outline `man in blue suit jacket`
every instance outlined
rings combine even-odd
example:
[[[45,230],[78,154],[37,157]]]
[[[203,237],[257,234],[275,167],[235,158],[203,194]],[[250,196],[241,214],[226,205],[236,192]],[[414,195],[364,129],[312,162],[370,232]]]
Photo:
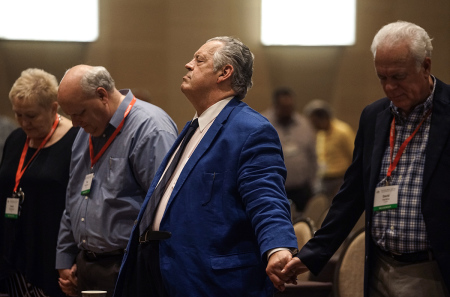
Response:
[[[183,78],[181,88],[196,110],[195,120],[199,125],[186,147],[160,201],[152,194],[184,138],[190,122],[184,129],[162,163],[150,188],[132,233],[116,287],[115,296],[137,297],[144,296],[272,296],[274,287],[270,280],[278,281],[285,264],[292,259],[292,253],[298,246],[290,219],[289,206],[284,187],[286,172],[281,147],[277,133],[268,121],[242,101],[252,84],[253,55],[247,47],[238,40],[228,37],[217,37],[207,41],[195,54],[193,59],[185,66],[189,71]],[[283,291],[284,282],[276,287]]]
[[[365,108],[361,116],[359,128],[356,138],[352,164],[346,172],[343,186],[335,197],[330,210],[321,228],[285,268],[286,274],[291,275],[309,269],[317,275],[347,236],[365,209],[366,215],[365,296],[449,296],[450,278],[450,87],[431,75],[431,40],[425,30],[415,24],[399,21],[385,26],[377,33],[372,44],[375,68],[386,96]]]

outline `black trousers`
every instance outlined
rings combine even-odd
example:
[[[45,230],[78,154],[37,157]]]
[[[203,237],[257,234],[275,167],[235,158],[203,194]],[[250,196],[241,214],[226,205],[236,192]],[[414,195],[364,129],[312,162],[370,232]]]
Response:
[[[107,297],[113,296],[115,286],[123,257],[123,253],[103,254],[90,254],[85,251],[80,251],[76,259],[78,284],[78,297],[82,296],[81,292],[87,290],[103,290],[107,291]]]
[[[169,297],[169,296],[164,286],[161,274],[159,262],[159,241],[150,241],[148,242],[139,244],[138,248],[137,259],[137,289],[138,287],[137,297],[151,296],[160,297]]]

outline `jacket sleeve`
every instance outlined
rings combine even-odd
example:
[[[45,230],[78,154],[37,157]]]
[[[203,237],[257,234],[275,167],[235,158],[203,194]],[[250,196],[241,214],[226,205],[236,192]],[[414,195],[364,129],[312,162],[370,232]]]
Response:
[[[297,243],[290,217],[290,206],[284,190],[284,185],[286,174],[286,170],[283,159],[281,147],[277,133],[273,127],[268,122],[249,135],[244,143],[239,160],[238,183],[238,190],[245,206],[245,210],[248,217],[249,217],[260,247],[261,256],[266,261],[265,253],[274,248],[297,248]]]
[[[305,265],[309,268],[312,273],[317,275],[323,268],[336,251],[347,237],[365,209],[364,173],[364,147],[366,143],[365,139],[366,135],[365,130],[365,113],[367,109],[362,113],[358,131],[356,137],[352,163],[346,172],[343,185],[338,193],[334,198],[329,211],[320,229],[316,232],[314,236],[301,250],[297,255]]]

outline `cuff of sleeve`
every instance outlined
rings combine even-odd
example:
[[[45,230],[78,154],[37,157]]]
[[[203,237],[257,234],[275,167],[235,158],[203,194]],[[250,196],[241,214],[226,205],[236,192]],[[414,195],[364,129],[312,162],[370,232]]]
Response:
[[[298,249],[286,248],[276,248],[269,250],[267,254],[267,260],[269,260],[270,256],[276,252],[283,250],[289,250],[293,256],[297,254],[298,253]]]
[[[61,254],[57,254],[56,257],[55,269],[70,269],[73,265],[75,263],[76,257],[77,255],[63,253]]]

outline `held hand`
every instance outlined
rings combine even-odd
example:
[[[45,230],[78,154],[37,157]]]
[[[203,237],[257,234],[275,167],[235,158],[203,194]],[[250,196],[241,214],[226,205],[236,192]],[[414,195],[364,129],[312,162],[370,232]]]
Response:
[[[285,283],[291,279],[284,273],[282,271],[287,263],[292,260],[292,253],[288,250],[281,250],[274,253],[270,256],[266,270],[266,272],[273,284],[274,284],[275,288],[282,292],[285,288]]]
[[[287,276],[290,279],[285,283],[290,283],[297,284],[297,280],[296,280],[298,275],[306,272],[310,270],[301,262],[301,260],[297,257],[293,257],[291,261],[288,263],[286,265],[282,270],[281,273]]]
[[[76,276],[77,268],[76,264],[74,264],[71,269],[59,269],[59,276],[60,274],[59,283],[61,289],[66,295],[71,296],[76,296],[78,295],[77,284],[77,278]]]

